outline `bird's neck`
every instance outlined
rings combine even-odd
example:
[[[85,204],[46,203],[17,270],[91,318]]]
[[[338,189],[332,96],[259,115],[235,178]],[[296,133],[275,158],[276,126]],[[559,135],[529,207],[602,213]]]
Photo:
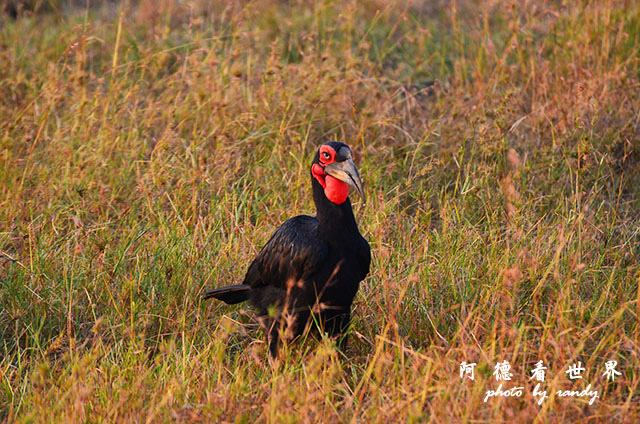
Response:
[[[326,196],[323,188],[313,176],[312,179],[313,196],[316,207],[317,217],[319,224],[319,235],[329,241],[341,242],[353,239],[353,235],[359,233],[349,198],[340,204],[332,203]]]

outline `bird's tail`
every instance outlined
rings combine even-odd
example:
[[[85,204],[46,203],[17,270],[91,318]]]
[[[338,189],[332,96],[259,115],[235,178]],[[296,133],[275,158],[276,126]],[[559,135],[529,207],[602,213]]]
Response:
[[[243,302],[249,300],[250,286],[243,284],[234,285],[218,288],[207,292],[202,295],[203,300],[214,298],[221,300],[228,304],[235,304]]]

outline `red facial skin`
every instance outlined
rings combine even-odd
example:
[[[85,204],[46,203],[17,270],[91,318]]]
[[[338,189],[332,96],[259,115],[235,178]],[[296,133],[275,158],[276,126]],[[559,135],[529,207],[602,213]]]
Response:
[[[348,196],[348,185],[330,175],[326,174],[323,167],[335,161],[336,151],[329,146],[324,145],[320,147],[320,164],[313,164],[312,169],[312,174],[324,189],[325,196],[332,202],[336,204],[341,204],[345,202]]]

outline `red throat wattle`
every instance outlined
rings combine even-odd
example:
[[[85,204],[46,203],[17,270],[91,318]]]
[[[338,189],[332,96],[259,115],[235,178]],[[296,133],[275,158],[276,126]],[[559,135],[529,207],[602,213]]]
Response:
[[[332,203],[341,204],[345,202],[348,196],[348,185],[330,175],[326,174],[321,166],[315,163],[312,167],[312,174],[324,189],[324,194]]]

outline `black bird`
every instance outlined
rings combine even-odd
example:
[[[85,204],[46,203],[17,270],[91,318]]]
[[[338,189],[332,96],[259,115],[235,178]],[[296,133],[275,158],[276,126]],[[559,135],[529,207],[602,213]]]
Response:
[[[348,195],[350,186],[365,200],[361,179],[353,161],[351,149],[345,144],[331,140],[318,148],[310,169],[313,196],[317,213],[316,217],[301,215],[289,219],[278,228],[250,265],[242,283],[212,290],[203,295],[204,299],[215,298],[230,304],[237,304],[248,300],[258,311],[258,319],[265,332],[271,356],[276,357],[279,335],[288,340],[300,336],[313,321],[331,337],[338,338],[341,345],[346,341],[344,333],[350,323],[351,305],[361,282],[369,272],[371,257],[369,244],[359,232]]]

